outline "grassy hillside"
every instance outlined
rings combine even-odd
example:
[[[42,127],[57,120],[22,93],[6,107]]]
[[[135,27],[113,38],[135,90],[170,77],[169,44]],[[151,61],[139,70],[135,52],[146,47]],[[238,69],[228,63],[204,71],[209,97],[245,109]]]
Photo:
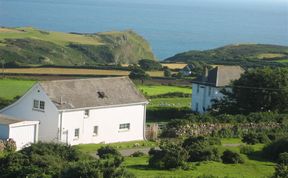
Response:
[[[288,58],[288,46],[271,45],[259,44],[241,44],[239,45],[230,45],[214,49],[202,51],[190,51],[182,53],[177,54],[174,56],[166,59],[165,61],[170,62],[184,62],[201,61],[205,61],[211,63],[221,63],[254,62],[270,64],[271,62],[275,62],[283,60]]]
[[[0,28],[0,58],[9,63],[16,63],[22,65],[88,65],[100,63],[117,63],[115,64],[124,63],[134,63],[143,58],[151,59],[155,59],[151,49],[147,41],[133,31],[113,32],[108,32],[89,34],[68,33],[43,31],[29,27],[25,27],[21,28]]]

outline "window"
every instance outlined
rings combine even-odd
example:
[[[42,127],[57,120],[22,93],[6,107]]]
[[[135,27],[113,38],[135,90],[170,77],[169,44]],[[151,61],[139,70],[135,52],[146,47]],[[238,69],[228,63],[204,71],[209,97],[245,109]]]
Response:
[[[195,111],[198,112],[199,108],[199,104],[197,103],[196,102],[196,107]]]
[[[119,127],[120,130],[129,130],[130,128],[130,123],[123,123],[125,124],[120,124]]]
[[[40,101],[40,109],[43,110],[45,109],[45,102],[44,101]]]
[[[200,86],[201,85],[197,84],[197,93],[199,93]]]
[[[33,109],[40,110],[44,111],[45,109],[45,102],[44,101],[34,100],[33,103]]]
[[[75,138],[79,138],[79,135],[80,129],[78,128],[74,130],[74,136]]]
[[[85,110],[84,113],[84,117],[89,117],[89,110]]]
[[[93,129],[93,134],[94,136],[98,135],[98,126],[94,126]]]
[[[39,100],[34,100],[33,103],[33,108],[38,109],[39,107]]]
[[[212,88],[210,87],[209,86],[208,95],[209,96],[211,96],[211,92]]]

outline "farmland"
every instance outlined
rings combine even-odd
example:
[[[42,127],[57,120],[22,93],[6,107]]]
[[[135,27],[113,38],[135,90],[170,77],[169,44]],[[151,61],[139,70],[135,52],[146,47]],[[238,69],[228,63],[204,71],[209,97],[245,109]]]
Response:
[[[9,69],[5,69],[5,73],[16,74],[22,74],[45,75],[69,75],[76,76],[74,75],[85,76],[127,76],[129,75],[129,71],[119,70],[114,70],[94,69],[80,69],[62,68],[7,68]],[[161,71],[152,71],[150,72],[146,72],[152,77],[163,77],[163,72]]]
[[[31,80],[26,80],[8,79],[1,79],[0,82],[0,98],[2,98],[10,100],[17,96],[21,96],[36,82]]]
[[[168,93],[179,92],[187,94],[191,94],[192,93],[192,89],[189,87],[170,86],[159,85],[139,85],[138,87],[141,92],[149,96],[153,96]]]

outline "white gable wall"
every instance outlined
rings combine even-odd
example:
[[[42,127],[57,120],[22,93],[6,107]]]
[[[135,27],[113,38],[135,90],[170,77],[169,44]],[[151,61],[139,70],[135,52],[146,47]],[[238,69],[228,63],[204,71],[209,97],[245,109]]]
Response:
[[[223,95],[220,91],[221,90],[220,88],[204,85],[193,83],[192,86],[192,111],[203,113],[212,106],[212,100],[215,99],[220,99],[224,96]],[[198,89],[199,87],[199,91]]]
[[[17,101],[13,104],[2,110],[1,113],[11,116],[15,117],[15,119],[33,121],[40,121],[39,128],[39,140],[44,141],[55,141],[57,140],[58,132],[58,110],[45,93],[39,84],[36,84],[22,97]],[[39,100],[45,101],[45,111],[38,111],[33,109],[33,103],[34,99]]]
[[[62,125],[62,132],[61,141],[72,145],[88,143],[100,143],[102,142],[107,143],[140,140],[144,139],[143,127],[145,126],[145,104],[140,104],[138,105],[124,106],[118,107],[114,107],[94,109],[90,109],[89,113],[89,117],[84,118],[84,110],[76,111],[68,111],[62,113],[62,120],[60,116],[60,125]],[[130,123],[130,130],[119,130],[119,124]],[[74,138],[74,133],[76,128],[80,128],[79,138]],[[94,126],[98,126],[98,135],[93,135],[93,130]]]

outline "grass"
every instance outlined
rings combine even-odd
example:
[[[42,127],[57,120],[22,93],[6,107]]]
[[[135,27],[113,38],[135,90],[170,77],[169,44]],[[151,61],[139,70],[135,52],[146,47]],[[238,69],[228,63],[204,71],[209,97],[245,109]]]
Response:
[[[36,81],[26,80],[8,79],[0,79],[0,98],[2,98],[10,100],[17,96],[22,96],[35,82]]]
[[[152,169],[148,167],[148,162],[149,158],[148,156],[138,157],[126,157],[124,164],[128,170],[132,172],[138,177],[146,177],[144,178],[155,177],[196,177],[202,175],[212,175],[222,177],[226,176],[236,178],[248,178],[267,177],[272,175],[274,171],[275,164],[271,162],[266,161],[262,161],[250,159],[246,156],[242,155],[245,160],[245,164],[224,164],[220,162],[210,162],[193,163],[189,163],[192,169],[187,171],[178,169],[174,170],[158,170]],[[222,139],[222,143],[229,144],[243,144],[240,139],[231,138],[227,139]],[[219,146],[219,149],[222,151],[229,149],[235,151],[239,153],[240,147],[223,146]],[[253,146],[256,151],[262,150],[263,144],[258,144]]]
[[[150,103],[149,103],[148,107],[162,107],[160,106],[167,107],[178,107],[176,108],[183,107],[191,107],[191,98],[156,98],[154,99],[154,98],[149,100]]]
[[[80,69],[62,68],[7,68],[9,69],[5,69],[5,73],[24,74],[46,74],[55,75],[59,74],[72,75],[83,75],[108,76],[128,76],[130,72],[130,71],[116,70],[112,70],[92,69]],[[163,72],[161,71],[152,71],[147,73],[153,77],[163,77]]]
[[[190,94],[192,93],[192,89],[189,87],[172,86],[156,85],[138,85],[138,89],[144,93],[145,94],[149,96],[151,96],[163,94],[171,92],[181,92],[186,94]]]
[[[283,59],[279,60],[276,60],[276,62],[284,63],[288,63],[288,59]]]
[[[181,69],[183,68],[188,64],[184,63],[161,63],[163,67],[168,67],[170,69]]]
[[[114,143],[108,144],[83,144],[75,146],[78,147],[82,152],[89,153],[95,153],[99,148],[103,146],[107,146],[108,145],[118,149],[119,150],[123,149],[136,148],[154,147],[156,144],[155,142],[149,141],[133,141],[129,142]]]

